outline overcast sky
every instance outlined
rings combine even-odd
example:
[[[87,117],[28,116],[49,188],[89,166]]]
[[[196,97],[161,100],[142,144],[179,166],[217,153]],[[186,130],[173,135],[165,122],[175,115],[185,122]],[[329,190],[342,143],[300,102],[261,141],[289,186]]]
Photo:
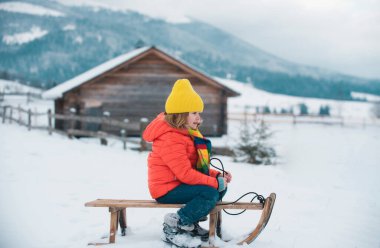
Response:
[[[347,74],[372,78],[380,78],[380,0],[233,0],[205,0],[199,1],[187,0],[58,0],[64,2],[94,2],[137,11],[153,17],[157,17],[176,22],[186,20],[186,16],[198,19],[231,33],[244,40],[266,51],[290,61],[339,71]]]

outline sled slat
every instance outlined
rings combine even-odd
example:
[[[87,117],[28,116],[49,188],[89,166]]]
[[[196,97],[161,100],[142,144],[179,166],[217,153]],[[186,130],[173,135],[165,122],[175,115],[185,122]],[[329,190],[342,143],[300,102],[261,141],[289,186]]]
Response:
[[[126,208],[181,208],[184,204],[160,204],[153,200],[125,200],[103,199],[98,199],[93,201],[85,203],[85,207],[103,207]],[[242,209],[259,210],[263,210],[263,204],[259,203],[242,202],[231,204],[227,202],[218,203],[215,210],[217,211],[221,209]]]

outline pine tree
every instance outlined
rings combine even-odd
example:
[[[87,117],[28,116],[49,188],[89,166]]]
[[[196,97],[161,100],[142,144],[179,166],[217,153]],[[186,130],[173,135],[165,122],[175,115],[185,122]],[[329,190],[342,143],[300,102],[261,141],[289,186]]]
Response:
[[[269,131],[269,127],[263,120],[259,121],[250,121],[246,120],[242,122],[240,130],[240,135],[239,139],[238,144],[234,151],[234,161],[239,162],[245,162],[255,164],[262,164],[269,165],[275,163],[276,152],[273,148],[268,146],[266,142],[274,133]]]
[[[147,45],[145,43],[142,39],[139,39],[135,44],[135,46],[134,44],[135,49],[141,48]]]
[[[319,113],[320,116],[330,116],[330,108],[327,104],[326,106],[320,106]]]
[[[287,114],[288,112],[286,109],[282,108],[281,107],[281,112],[279,113],[283,114]]]
[[[304,103],[300,103],[302,104],[299,104],[300,111],[300,115],[308,115],[308,108],[306,104]]]
[[[264,114],[270,114],[271,112],[271,111],[269,107],[270,106],[264,106],[263,111]]]

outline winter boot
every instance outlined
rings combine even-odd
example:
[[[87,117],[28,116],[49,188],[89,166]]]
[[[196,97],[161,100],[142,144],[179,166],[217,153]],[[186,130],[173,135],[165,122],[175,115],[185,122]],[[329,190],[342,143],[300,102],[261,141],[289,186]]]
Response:
[[[204,229],[197,223],[186,225],[181,224],[179,215],[176,213],[170,213],[165,215],[164,221],[165,222],[163,223],[173,228],[177,228],[178,229],[178,233],[187,233],[191,235],[193,237],[200,237],[202,241],[208,241],[209,233],[208,231]],[[165,229],[165,225],[164,224],[164,227]]]
[[[179,217],[177,218],[176,214],[168,214],[165,216],[165,220],[163,224],[163,231],[162,240],[167,243],[176,247],[183,248],[196,248],[201,247],[201,240],[197,237],[193,237],[189,232],[189,230],[193,230],[194,229],[194,225],[190,225],[186,226],[182,225],[182,229],[180,228],[179,227],[178,223]],[[183,230],[186,229],[188,230]]]
[[[194,227],[195,227],[193,231],[190,232],[195,236],[199,236],[200,237],[202,241],[208,241],[209,237],[209,231],[201,227],[198,223],[194,223]]]
[[[200,239],[195,237],[192,237],[189,233],[183,232],[185,233],[180,233],[178,228],[172,227],[164,223],[162,239],[164,242],[176,247],[181,248],[200,248],[202,243]]]

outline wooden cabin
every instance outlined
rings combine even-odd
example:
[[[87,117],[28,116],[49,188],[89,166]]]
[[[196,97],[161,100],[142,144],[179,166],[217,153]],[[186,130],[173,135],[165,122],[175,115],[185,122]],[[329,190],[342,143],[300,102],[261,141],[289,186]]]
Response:
[[[108,114],[112,118],[122,121],[128,119],[129,126],[127,131],[128,135],[140,135],[140,118],[146,118],[150,121],[161,112],[165,111],[165,102],[175,81],[181,78],[188,78],[195,89],[203,99],[205,106],[203,115],[204,123],[200,128],[204,135],[211,136],[220,136],[227,133],[227,98],[240,95],[238,93],[220,83],[216,80],[183,62],[154,47],[144,47],[132,51],[102,64],[84,73],[45,92],[42,97],[55,100],[55,114],[70,114],[74,108],[77,115],[101,116]],[[120,130],[96,124],[86,123],[88,124],[77,124],[75,128],[94,131],[103,130],[119,134]],[[55,121],[55,128],[64,130],[68,128],[68,123],[64,121]]]

